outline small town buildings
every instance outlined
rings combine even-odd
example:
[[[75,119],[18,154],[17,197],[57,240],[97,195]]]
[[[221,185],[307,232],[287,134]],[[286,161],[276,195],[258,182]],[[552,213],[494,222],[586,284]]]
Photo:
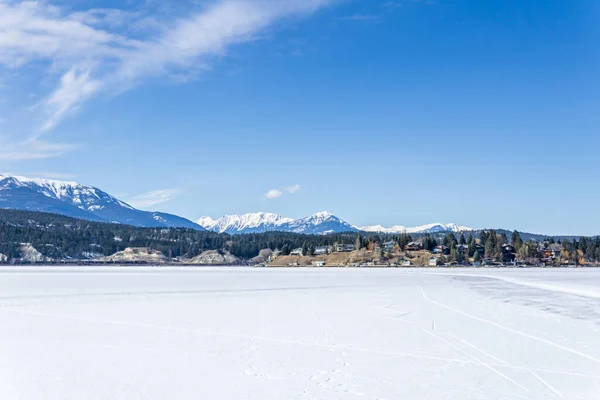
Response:
[[[432,253],[437,254],[441,254],[446,255],[450,254],[450,250],[447,246],[441,245],[437,245],[432,251]]]
[[[422,242],[416,242],[412,241],[414,242],[410,242],[405,246],[405,250],[410,251],[418,251],[423,249],[423,245]]]
[[[469,249],[468,245],[464,244],[460,244],[457,246],[457,250],[458,254],[464,254],[468,253],[468,249]]]
[[[559,258],[562,251],[562,246],[563,245],[554,243],[555,244],[550,244],[546,249],[546,257],[555,260],[553,259]]]
[[[475,251],[478,252],[479,252],[480,256],[483,256],[485,253],[485,246],[479,243],[476,243],[475,246]]]
[[[354,251],[354,244],[337,244],[336,247],[336,252],[350,252]]]
[[[393,250],[395,246],[395,242],[393,241],[387,241],[382,244],[384,251],[389,252],[393,251]]]
[[[331,247],[329,246],[319,246],[315,248],[314,255],[323,255],[330,254],[331,252]]]
[[[516,256],[516,251],[515,247],[509,244],[506,244],[502,245],[502,257],[505,261],[512,262],[515,260]]]

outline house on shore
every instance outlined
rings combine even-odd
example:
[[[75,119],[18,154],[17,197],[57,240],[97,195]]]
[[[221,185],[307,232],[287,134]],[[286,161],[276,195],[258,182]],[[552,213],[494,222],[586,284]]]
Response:
[[[335,248],[336,250],[336,252],[350,252],[354,251],[355,246],[353,245],[355,244],[337,244]]]
[[[430,257],[428,261],[428,266],[433,267],[440,265],[440,263],[439,259],[435,257]]]
[[[388,242],[384,242],[382,245],[384,251],[389,252],[393,251],[393,250],[395,246],[395,242],[393,241],[386,241]]]
[[[468,253],[469,246],[465,244],[459,244],[457,247],[457,253],[459,254],[463,254],[463,255]]]
[[[416,242],[412,241],[414,242],[410,242],[405,246],[405,250],[410,251],[419,251],[423,249],[423,245],[422,242]]]
[[[447,246],[441,245],[437,245],[432,251],[432,253],[437,254],[446,255],[450,254],[450,250]]]
[[[330,246],[319,246],[315,248],[314,255],[325,255],[330,254],[332,249],[331,248]]]
[[[515,247],[509,244],[506,244],[502,245],[502,256],[503,260],[509,262],[513,262],[516,258],[516,251]]]
[[[554,260],[560,257],[562,250],[562,246],[563,245],[554,243],[549,245],[548,246],[545,251],[545,254],[546,258],[550,258],[550,259]]]

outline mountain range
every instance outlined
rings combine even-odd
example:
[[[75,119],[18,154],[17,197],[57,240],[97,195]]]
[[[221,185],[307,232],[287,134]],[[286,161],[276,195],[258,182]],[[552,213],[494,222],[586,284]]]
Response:
[[[227,215],[216,219],[206,216],[200,218],[194,222],[185,218],[166,213],[139,210],[109,194],[95,187],[74,182],[0,175],[0,208],[54,213],[86,220],[124,224],[143,227],[178,227],[232,234],[257,233],[276,231],[310,234],[322,234],[363,231],[385,233],[435,233],[449,231],[457,232],[473,230],[467,227],[454,224],[432,224],[415,227],[394,226],[389,229],[379,225],[360,227],[355,226],[326,211],[317,213],[307,217],[296,219],[283,217],[277,214],[260,212],[240,215]]]
[[[372,232],[392,234],[409,233],[428,233],[451,232],[463,232],[472,231],[473,229],[468,227],[459,225],[452,223],[446,224],[438,223],[430,224],[412,227],[407,227],[398,225],[386,228],[381,225],[364,226],[359,229],[366,232]]]
[[[118,223],[144,227],[179,227],[201,229],[198,225],[184,218],[170,214],[158,212],[151,212],[139,210],[97,188],[73,182],[0,175],[0,208],[55,213],[72,217],[94,221]]]
[[[270,231],[278,231],[299,233],[306,234],[323,234],[345,232],[359,232],[358,228],[348,223],[328,212],[324,211],[299,219],[285,218],[277,214],[267,213],[252,213],[240,215],[227,215],[217,219],[216,220],[206,216],[199,218],[196,223],[208,230],[221,233],[235,234],[252,233],[258,233]]]

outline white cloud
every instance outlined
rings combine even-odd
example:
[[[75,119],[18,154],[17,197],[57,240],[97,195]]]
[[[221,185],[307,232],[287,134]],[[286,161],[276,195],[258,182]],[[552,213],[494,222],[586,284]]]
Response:
[[[0,160],[25,160],[42,159],[56,157],[64,154],[76,148],[77,146],[70,144],[51,143],[34,138],[32,138],[21,142],[10,142],[6,141],[0,142]]]
[[[146,208],[150,207],[170,201],[177,197],[181,192],[177,189],[163,189],[149,192],[137,195],[129,199],[128,203],[137,208]]]
[[[289,194],[293,194],[297,192],[302,188],[299,184],[295,184],[295,185],[284,187],[280,189],[272,189],[267,192],[264,196],[268,199],[273,199],[278,198],[282,196],[286,193]]]
[[[185,81],[206,69],[215,56],[224,56],[232,45],[251,41],[278,22],[290,17],[309,14],[337,0],[215,0],[208,3],[189,2],[184,5],[169,5],[153,2],[144,2],[132,11],[114,8],[71,11],[65,7],[55,6],[46,1],[22,1],[0,0],[0,67],[16,70],[30,63],[47,66],[42,83],[55,82],[55,88],[39,102],[33,112],[43,111],[43,120],[36,129],[32,127],[32,139],[48,133],[86,101],[101,93],[116,94],[130,89],[150,78],[173,77]],[[162,4],[160,12],[154,12],[157,4]],[[31,121],[40,121],[34,117]]]
[[[270,189],[264,196],[268,199],[273,199],[281,197],[283,194],[283,192],[277,189]]]
[[[71,68],[61,77],[60,84],[49,97],[43,101],[43,105],[48,115],[47,119],[41,129],[45,132],[52,129],[66,114],[83,101],[96,93],[101,87],[101,82],[89,78],[90,71],[79,71],[75,68]]]
[[[290,194],[293,194],[297,192],[301,189],[301,186],[298,184],[296,184],[285,188],[285,191]]]

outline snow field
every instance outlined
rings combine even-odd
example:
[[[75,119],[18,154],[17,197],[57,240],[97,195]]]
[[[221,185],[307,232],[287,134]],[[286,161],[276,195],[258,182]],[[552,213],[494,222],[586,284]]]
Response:
[[[580,294],[600,288],[600,270],[496,270],[344,269],[155,268],[11,269],[0,269],[0,399],[479,399],[597,399],[600,392],[600,299]]]

